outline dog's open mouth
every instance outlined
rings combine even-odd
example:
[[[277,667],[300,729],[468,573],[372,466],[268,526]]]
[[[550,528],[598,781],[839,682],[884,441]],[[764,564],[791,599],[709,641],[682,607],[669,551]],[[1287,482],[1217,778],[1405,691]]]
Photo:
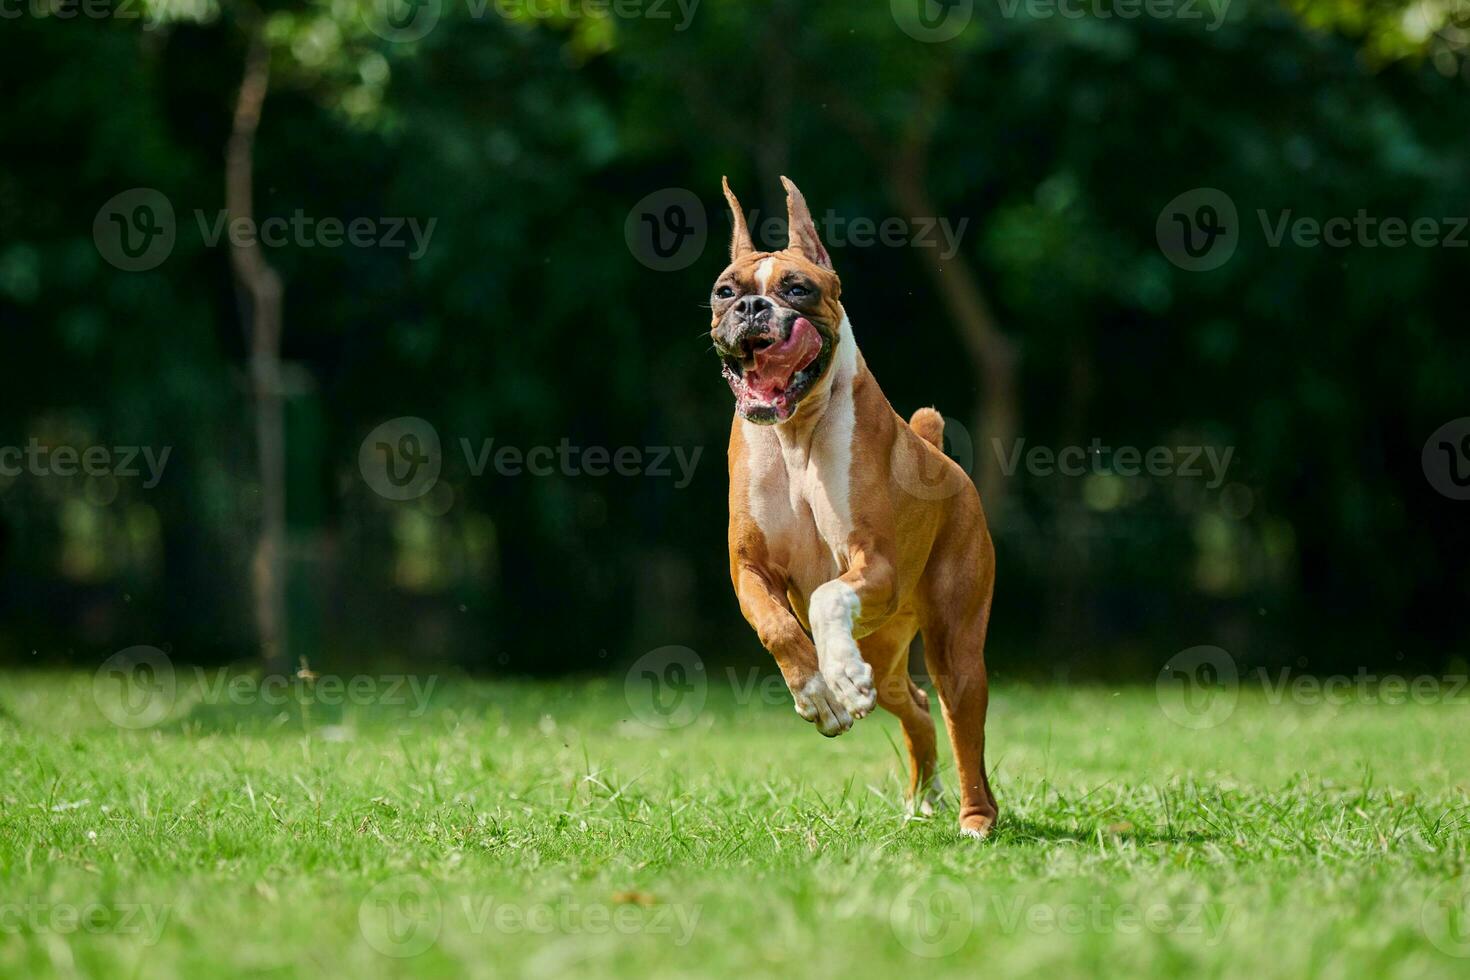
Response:
[[[831,343],[805,316],[795,319],[787,340],[779,343],[764,341],[745,349],[744,356],[730,355],[723,359],[723,373],[736,397],[737,409],[741,416],[753,422],[768,424],[784,421],[792,416],[802,399],[821,375],[830,354]]]

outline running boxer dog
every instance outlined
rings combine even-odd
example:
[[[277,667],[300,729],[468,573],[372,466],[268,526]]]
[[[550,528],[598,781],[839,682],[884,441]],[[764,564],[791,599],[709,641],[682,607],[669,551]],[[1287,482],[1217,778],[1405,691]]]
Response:
[[[799,715],[828,737],[838,736],[880,704],[901,720],[912,766],[907,798],[915,811],[930,814],[943,797],[935,773],[936,735],[926,696],[908,677],[908,655],[915,632],[922,632],[928,671],[935,684],[959,770],[961,834],[984,839],[998,815],[983,761],[988,685],[983,655],[995,575],[994,551],[979,495],[965,472],[942,452],[943,418],[932,408],[920,408],[907,423],[890,406],[859,350],[841,298],[841,283],[800,190],[785,177],[789,238],[786,249],[770,253],[755,248],[740,204],[725,180],[723,189],[734,217],[730,263],[713,284],[711,336],[736,402],[728,452],[730,572],[741,610],[781,669]]]

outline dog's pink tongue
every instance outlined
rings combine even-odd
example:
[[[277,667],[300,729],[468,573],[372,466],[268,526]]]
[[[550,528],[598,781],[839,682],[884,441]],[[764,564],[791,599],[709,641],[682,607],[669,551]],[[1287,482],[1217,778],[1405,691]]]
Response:
[[[821,351],[821,338],[814,326],[802,316],[794,322],[790,335],[783,343],[769,346],[755,353],[753,367],[747,374],[746,380],[750,387],[767,398],[787,388],[793,375],[811,363]]]

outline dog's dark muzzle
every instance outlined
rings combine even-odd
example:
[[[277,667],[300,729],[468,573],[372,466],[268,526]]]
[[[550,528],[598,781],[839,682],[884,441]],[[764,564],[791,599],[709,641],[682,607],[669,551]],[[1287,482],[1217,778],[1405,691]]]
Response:
[[[778,307],[765,296],[743,297],[731,306],[712,333],[712,337],[717,351],[721,356],[749,360],[759,349],[786,341],[798,316],[795,310]]]

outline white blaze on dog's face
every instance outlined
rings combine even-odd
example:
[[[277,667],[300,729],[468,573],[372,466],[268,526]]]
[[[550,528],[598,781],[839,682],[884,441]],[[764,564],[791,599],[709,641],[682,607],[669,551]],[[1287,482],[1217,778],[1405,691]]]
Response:
[[[735,396],[737,413],[750,422],[776,425],[793,417],[804,398],[819,387],[835,360],[844,315],[840,300],[840,283],[801,192],[785,177],[781,178],[788,193],[789,245],[780,252],[759,252],[754,248],[741,207],[725,181],[724,191],[733,213],[734,226],[730,264],[716,280],[712,293],[712,338],[723,363],[723,373]]]

